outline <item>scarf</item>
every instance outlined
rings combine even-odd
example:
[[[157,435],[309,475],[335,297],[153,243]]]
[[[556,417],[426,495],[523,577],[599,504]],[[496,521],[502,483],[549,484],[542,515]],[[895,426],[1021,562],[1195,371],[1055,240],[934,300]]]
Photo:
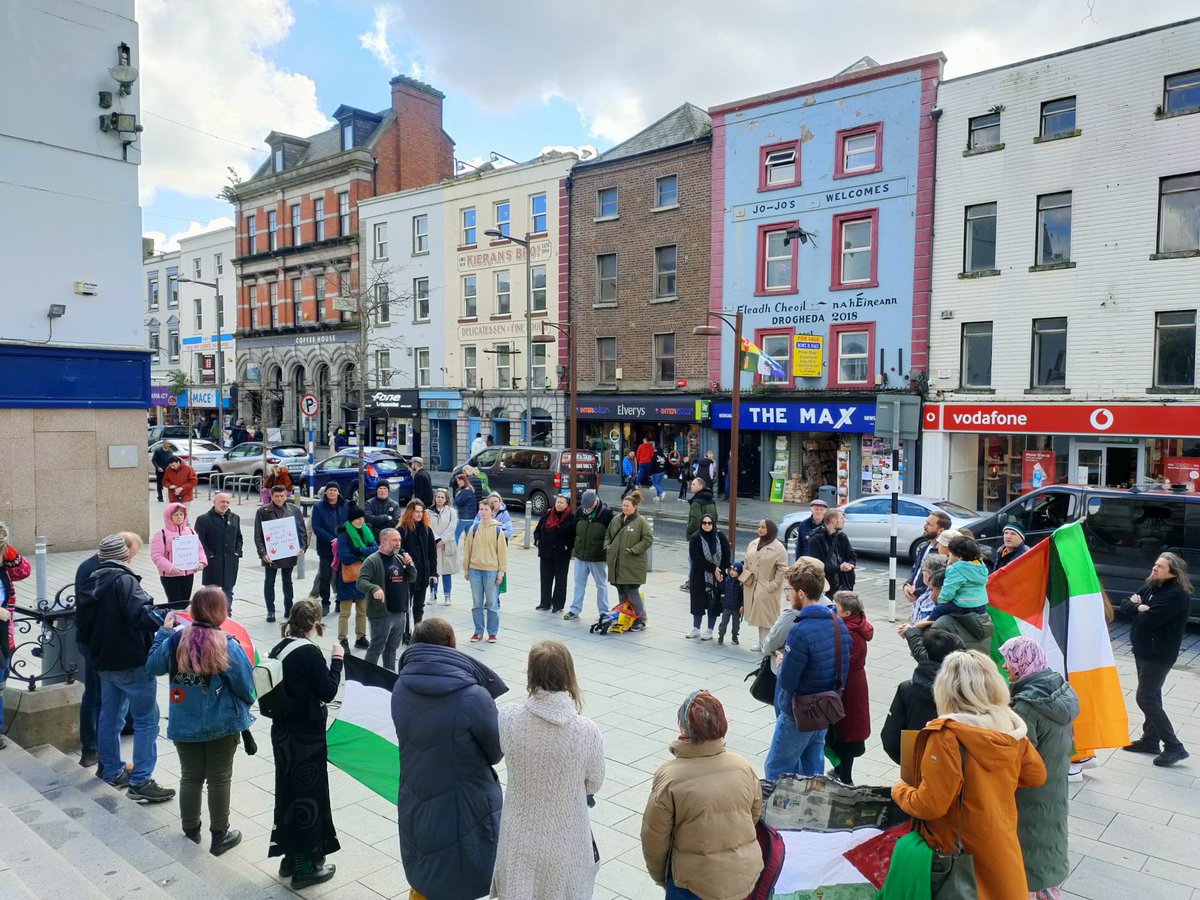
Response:
[[[553,506],[547,514],[546,525],[546,530],[551,530],[559,526],[565,518],[569,511],[564,511],[561,515]]]
[[[714,569],[720,564],[720,540],[714,529],[711,539],[702,532],[700,534],[700,542],[705,560],[708,564],[704,571],[704,577],[706,588],[709,592],[715,590],[716,585]]]
[[[1016,681],[1048,668],[1046,657],[1043,648],[1029,637],[1019,636],[1008,640],[999,648],[999,652],[1007,664],[1012,681]]]
[[[368,545],[375,543],[375,539],[368,525],[365,522],[361,529],[355,529],[348,521],[345,525],[345,531],[353,547],[360,551],[364,551]]]

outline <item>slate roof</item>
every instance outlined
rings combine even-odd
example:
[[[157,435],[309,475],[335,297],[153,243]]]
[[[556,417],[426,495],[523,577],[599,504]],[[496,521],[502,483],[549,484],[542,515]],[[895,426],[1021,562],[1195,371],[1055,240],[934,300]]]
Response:
[[[289,170],[342,153],[341,144],[341,122],[335,122],[329,129],[300,140],[307,141],[308,145],[303,154],[297,159],[290,159],[288,165]],[[377,137],[391,122],[395,114],[390,107],[379,112],[362,111],[364,117],[380,119],[379,123],[366,141],[357,144],[356,148],[370,146]],[[260,177],[274,174],[272,170],[272,160],[269,154],[250,179],[252,181]],[[286,139],[283,133],[272,132],[271,134]],[[338,112],[348,111],[350,107],[339,107]]]
[[[607,163],[694,142],[709,136],[712,128],[710,116],[706,111],[689,102],[685,103],[630,138],[591,160],[577,164],[581,167]]]

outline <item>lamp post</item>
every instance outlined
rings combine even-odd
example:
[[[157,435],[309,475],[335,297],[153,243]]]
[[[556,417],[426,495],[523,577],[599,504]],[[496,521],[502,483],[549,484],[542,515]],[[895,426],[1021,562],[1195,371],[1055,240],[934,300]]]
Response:
[[[709,310],[706,315],[710,320],[716,318],[730,327],[734,333],[734,355],[732,379],[731,404],[730,453],[728,468],[729,478],[729,496],[728,535],[731,547],[736,547],[736,515],[738,483],[740,406],[740,388],[742,345],[743,311],[739,309],[735,311],[721,310]],[[722,333],[719,325],[705,324],[692,328],[693,335],[710,336],[718,336]]]
[[[532,373],[532,346],[533,342],[532,325],[532,293],[530,241],[530,234],[526,233],[525,238],[516,238],[502,232],[498,229],[489,229],[484,231],[484,235],[494,239],[510,241],[524,248],[526,285],[526,309],[525,313],[526,325],[526,410],[525,443],[533,444],[532,426],[533,422],[532,409],[533,396]]]
[[[216,414],[221,433],[223,436],[223,424],[224,370],[223,345],[222,299],[218,283],[184,277],[180,277],[176,279],[180,283],[192,283],[213,289],[215,297],[215,312],[217,363],[216,378],[217,376]],[[223,440],[217,443],[223,446]]]
[[[572,510],[576,508],[577,438],[577,370],[574,355],[574,326],[570,321],[559,324],[543,321],[541,325],[541,333],[532,339],[535,344],[552,344],[556,339],[545,332],[548,328],[559,332],[564,336],[566,343],[566,357],[568,361],[568,380],[569,402],[568,427],[569,431],[568,442],[570,456],[569,471],[569,487],[570,505]]]

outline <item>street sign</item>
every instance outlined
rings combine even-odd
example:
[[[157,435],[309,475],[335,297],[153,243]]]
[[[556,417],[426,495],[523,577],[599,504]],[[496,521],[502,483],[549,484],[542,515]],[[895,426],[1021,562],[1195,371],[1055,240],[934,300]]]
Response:
[[[300,410],[303,415],[309,417],[315,416],[319,410],[319,401],[316,395],[311,393],[304,393],[300,399]]]

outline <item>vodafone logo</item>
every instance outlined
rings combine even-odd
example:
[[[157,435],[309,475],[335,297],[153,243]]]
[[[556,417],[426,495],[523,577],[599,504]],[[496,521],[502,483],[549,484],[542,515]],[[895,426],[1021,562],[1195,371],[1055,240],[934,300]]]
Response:
[[[937,410],[931,409],[926,411],[925,416],[925,420],[928,425],[936,425],[938,416],[937,415]]]
[[[1098,431],[1106,431],[1110,429],[1114,422],[1114,416],[1112,412],[1105,408],[1096,408],[1090,415],[1089,420],[1092,427]]]

